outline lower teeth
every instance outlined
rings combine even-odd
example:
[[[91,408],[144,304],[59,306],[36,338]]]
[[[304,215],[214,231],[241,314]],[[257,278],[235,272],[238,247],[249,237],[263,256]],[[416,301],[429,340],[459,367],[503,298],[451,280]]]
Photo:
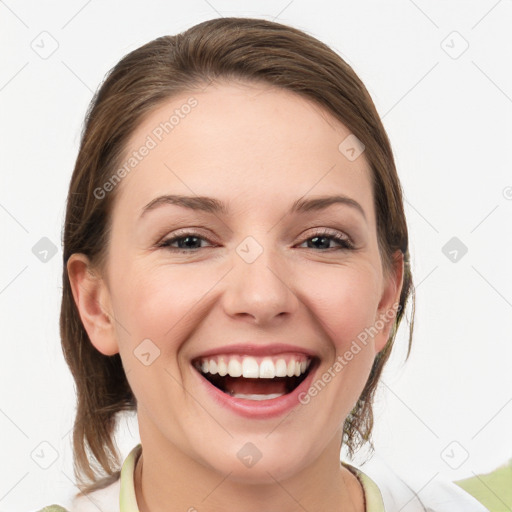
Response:
[[[231,396],[235,398],[240,398],[259,401],[272,399],[277,398],[284,395],[284,393],[264,394],[252,394],[234,393],[230,393]]]

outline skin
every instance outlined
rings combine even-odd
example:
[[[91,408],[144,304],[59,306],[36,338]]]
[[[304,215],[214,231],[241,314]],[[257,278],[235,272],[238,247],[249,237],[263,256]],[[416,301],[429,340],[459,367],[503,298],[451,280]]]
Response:
[[[221,511],[230,507],[235,496],[238,510],[323,511],[364,511],[364,497],[359,481],[338,462],[343,423],[362,391],[377,353],[384,348],[393,322],[389,314],[384,326],[308,405],[298,405],[291,414],[271,419],[248,420],[213,403],[199,384],[190,358],[212,348],[232,343],[290,343],[316,351],[320,359],[317,377],[329,369],[364,329],[371,326],[399,301],[404,263],[398,256],[393,271],[385,274],[379,251],[369,167],[364,154],[351,163],[337,148],[350,131],[326,111],[294,93],[259,84],[226,82],[212,84],[203,91],[179,95],[159,106],[138,126],[127,147],[127,154],[139,148],[155,128],[193,95],[199,103],[119,184],[112,214],[112,230],[105,266],[95,269],[83,254],[73,255],[67,267],[81,317],[93,345],[105,355],[120,353],[127,376],[138,403],[138,420],[143,452],[135,473],[135,486],[140,512],[174,510]],[[142,214],[144,206],[161,194],[213,196],[230,206],[227,215],[194,211],[169,203]],[[293,201],[335,193],[347,195],[361,205],[366,217],[348,205],[335,205],[319,211],[287,215]],[[203,239],[185,253],[156,246],[183,228],[192,228]],[[248,235],[254,238],[264,251],[253,263],[246,263],[235,250]],[[352,239],[355,250],[342,249],[334,239],[327,239],[327,248],[310,241],[323,228]],[[146,367],[133,352],[147,338],[161,351],[159,357]],[[236,456],[247,441],[257,446],[263,457],[249,469]]]

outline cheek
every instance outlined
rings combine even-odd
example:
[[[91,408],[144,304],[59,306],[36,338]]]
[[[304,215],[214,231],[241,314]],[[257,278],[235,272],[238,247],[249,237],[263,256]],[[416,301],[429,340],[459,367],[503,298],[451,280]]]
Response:
[[[117,334],[120,353],[128,380],[140,405],[147,408],[147,414],[156,414],[158,404],[168,401],[171,395],[176,404],[182,404],[177,398],[181,396],[182,388],[178,383],[182,369],[178,360],[183,343],[191,336],[205,315],[208,293],[212,289],[219,278],[206,268],[192,265],[148,265],[138,261],[137,265],[123,269],[119,266],[112,275],[113,307],[117,321]]]
[[[131,344],[137,344],[147,338],[154,340],[160,348],[168,347],[175,350],[168,342],[172,339],[184,339],[201,320],[201,315],[207,315],[214,302],[220,300],[217,291],[223,287],[220,281],[225,271],[205,264],[145,264],[139,260],[138,264],[123,268],[122,264],[117,266],[112,274],[112,297],[115,316],[122,328],[119,334],[124,340],[130,332]],[[337,352],[343,352],[363,332],[374,323],[377,304],[377,285],[378,277],[370,264],[360,263],[351,265],[315,265],[315,269],[293,268],[286,280],[295,285],[291,288],[300,303],[299,308],[309,310],[313,324],[320,324],[319,338],[329,338]]]
[[[215,276],[204,267],[191,265],[161,265],[155,266],[142,265],[123,271],[120,267],[113,278],[113,305],[116,317],[129,333],[133,343],[137,344],[143,339],[148,338],[152,340],[162,349],[165,347],[176,348],[169,345],[169,339],[180,339],[180,334],[189,329],[193,324],[198,322],[198,315],[202,308],[202,301],[218,280]]]
[[[325,333],[331,340],[337,352],[344,352],[359,335],[372,325],[375,320],[378,302],[378,278],[372,266],[367,264],[357,264],[359,265],[333,266],[320,267],[312,274],[303,275],[298,282],[303,294],[304,299],[314,313],[316,322],[320,322]]]
[[[378,301],[377,293],[379,281],[379,277],[372,265],[363,263],[332,268],[327,267],[302,280],[302,288],[309,282],[309,304],[317,321],[322,325],[322,329],[330,342],[331,353],[318,375],[317,389],[321,389],[325,386],[329,389],[323,398],[333,406],[327,408],[332,416],[332,421],[337,425],[340,418],[345,418],[355,404],[365,385],[375,358],[374,344],[371,337],[368,333],[374,324]]]

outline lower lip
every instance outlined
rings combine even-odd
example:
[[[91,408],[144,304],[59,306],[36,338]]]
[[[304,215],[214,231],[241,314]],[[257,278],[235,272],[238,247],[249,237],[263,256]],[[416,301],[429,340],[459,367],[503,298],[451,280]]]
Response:
[[[295,407],[301,404],[299,397],[302,393],[306,393],[310,386],[316,371],[317,364],[315,364],[301,384],[291,392],[276,398],[265,400],[252,400],[232,397],[232,396],[222,391],[207,380],[193,367],[193,372],[197,377],[215,403],[236,413],[242,416],[253,419],[265,419],[278,417],[290,411]]]

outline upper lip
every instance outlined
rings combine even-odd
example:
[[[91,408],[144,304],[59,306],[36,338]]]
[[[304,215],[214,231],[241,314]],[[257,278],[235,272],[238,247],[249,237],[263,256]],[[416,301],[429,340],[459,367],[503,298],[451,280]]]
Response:
[[[262,345],[251,343],[240,343],[236,344],[232,344],[216,347],[200,353],[193,357],[192,360],[217,355],[238,355],[259,356],[261,357],[287,353],[295,353],[304,354],[310,358],[314,358],[318,357],[316,353],[310,349],[291,344],[275,343]]]

